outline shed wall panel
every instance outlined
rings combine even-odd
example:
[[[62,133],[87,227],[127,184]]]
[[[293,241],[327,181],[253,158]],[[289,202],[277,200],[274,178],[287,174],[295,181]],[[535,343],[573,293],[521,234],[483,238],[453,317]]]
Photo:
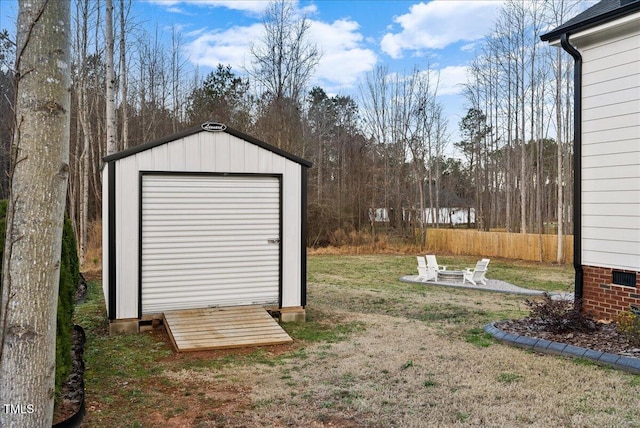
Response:
[[[231,137],[225,134],[216,138],[215,144],[210,146],[213,148],[212,158],[206,160],[205,167],[210,166],[214,167],[214,171],[225,172],[231,171]],[[240,156],[241,154],[238,150],[234,155]],[[212,165],[208,165],[210,161]]]
[[[134,206],[137,205],[138,197],[138,159],[133,157],[124,159],[116,165],[116,186],[117,192],[116,213],[117,241],[116,262],[118,267],[117,271],[116,318],[136,318],[138,313],[137,296],[137,272],[138,246],[138,231],[139,225],[137,211]]]
[[[284,237],[284,245],[289,248],[296,248],[295,252],[293,251],[283,254],[283,266],[288,267],[283,273],[283,282],[292,282],[301,276],[300,254],[301,250],[300,245],[300,240],[293,234]],[[302,214],[300,204],[289,204],[284,208],[283,215],[283,225],[291,225],[298,228],[298,238],[300,235],[300,222],[296,219],[300,219]],[[301,297],[300,291],[300,287],[290,290],[290,292],[283,296],[283,306],[299,306]],[[283,184],[283,194],[299,195],[301,191],[300,184],[300,180],[289,180]],[[298,165],[291,163],[284,163],[285,174],[292,175],[296,173]]]

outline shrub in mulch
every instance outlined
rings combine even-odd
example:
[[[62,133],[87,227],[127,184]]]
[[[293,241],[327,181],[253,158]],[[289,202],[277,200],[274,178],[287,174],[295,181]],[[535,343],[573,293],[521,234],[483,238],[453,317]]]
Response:
[[[620,312],[615,319],[617,326],[617,331],[629,339],[630,343],[636,346],[640,346],[640,312],[636,308],[632,307],[632,310]]]
[[[545,293],[542,300],[538,301],[526,300],[525,303],[530,310],[530,317],[536,320],[542,328],[553,333],[582,332],[591,332],[597,330],[597,324],[583,313],[579,309],[579,304],[566,300],[553,300],[549,294]]]

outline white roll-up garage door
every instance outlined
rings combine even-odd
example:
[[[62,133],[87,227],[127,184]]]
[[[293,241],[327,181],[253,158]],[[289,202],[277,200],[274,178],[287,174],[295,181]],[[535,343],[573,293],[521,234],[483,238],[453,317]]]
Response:
[[[169,174],[165,175],[147,174],[142,178],[142,192],[141,293],[143,314],[163,312],[167,310],[210,307],[278,303],[280,275],[280,179],[272,176],[224,176]]]

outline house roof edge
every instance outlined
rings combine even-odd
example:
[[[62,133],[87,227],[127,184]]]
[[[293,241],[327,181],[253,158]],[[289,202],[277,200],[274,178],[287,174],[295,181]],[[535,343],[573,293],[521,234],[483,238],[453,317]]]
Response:
[[[541,41],[555,41],[560,39],[563,34],[567,33],[571,34],[597,26],[620,18],[633,13],[640,11],[640,0],[635,0],[629,1],[621,0],[609,1],[605,0],[588,9],[551,31],[540,36]],[[614,8],[604,8],[603,12],[597,13],[600,9],[597,7],[603,4],[619,5]]]

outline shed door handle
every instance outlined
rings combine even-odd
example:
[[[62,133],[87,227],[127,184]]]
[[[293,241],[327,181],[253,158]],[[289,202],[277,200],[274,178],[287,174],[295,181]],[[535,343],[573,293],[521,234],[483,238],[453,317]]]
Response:
[[[280,241],[280,239],[278,238],[270,238],[272,239],[267,239],[267,242],[270,244],[279,245]]]

